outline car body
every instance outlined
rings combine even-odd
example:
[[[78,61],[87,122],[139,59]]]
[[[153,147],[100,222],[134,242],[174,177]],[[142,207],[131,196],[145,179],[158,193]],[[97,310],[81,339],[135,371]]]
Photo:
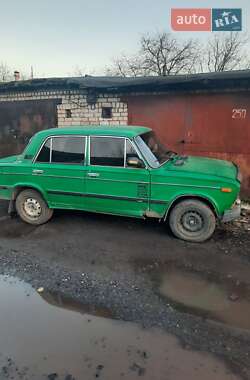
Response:
[[[0,159],[0,199],[10,200],[10,211],[13,211],[15,206],[20,216],[27,222],[34,224],[45,223],[52,215],[52,209],[72,209],[142,218],[151,217],[165,221],[170,218],[170,225],[175,235],[186,240],[202,241],[211,236],[211,227],[208,236],[192,233],[192,225],[201,225],[203,218],[215,225],[215,220],[228,221],[238,217],[240,213],[240,205],[238,199],[240,188],[240,175],[237,166],[231,162],[201,157],[181,156],[168,150],[159,141],[151,129],[139,126],[74,126],[67,128],[55,128],[41,131],[34,135],[22,154]],[[186,237],[176,233],[173,227],[176,216],[171,216],[183,203],[187,211],[180,218],[180,223],[191,228]],[[27,191],[37,193],[47,209],[47,220],[38,215],[41,210],[32,196],[20,199],[20,193]],[[198,217],[200,205],[210,210],[212,214]]]

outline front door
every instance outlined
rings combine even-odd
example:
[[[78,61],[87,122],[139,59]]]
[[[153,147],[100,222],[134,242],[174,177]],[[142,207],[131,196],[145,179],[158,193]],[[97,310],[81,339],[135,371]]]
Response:
[[[86,142],[87,138],[84,136],[75,136],[71,135],[65,136],[61,135],[48,138],[40,151],[32,167],[33,182],[41,189],[46,196],[50,207],[80,209],[84,208],[85,174],[86,174],[85,158]]]
[[[150,184],[150,177],[149,172],[146,167],[129,167],[128,158],[135,157],[139,158],[136,149],[131,141],[125,138],[106,136],[93,136],[89,138],[89,163],[86,175],[86,209],[91,211],[142,217],[148,208]]]

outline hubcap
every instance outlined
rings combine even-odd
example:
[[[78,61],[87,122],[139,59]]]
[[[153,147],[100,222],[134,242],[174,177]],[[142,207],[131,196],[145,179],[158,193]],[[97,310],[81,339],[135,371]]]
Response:
[[[183,227],[186,231],[191,232],[196,232],[200,231],[203,227],[203,219],[201,215],[199,213],[195,212],[187,212],[182,216],[181,221]]]
[[[40,216],[41,214],[41,206],[39,202],[35,199],[33,198],[29,198],[25,200],[23,207],[25,212],[29,217],[36,218]]]

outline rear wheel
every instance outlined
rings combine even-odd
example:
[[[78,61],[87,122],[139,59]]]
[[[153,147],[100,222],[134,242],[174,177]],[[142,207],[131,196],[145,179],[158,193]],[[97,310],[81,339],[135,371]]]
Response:
[[[27,223],[35,225],[40,225],[45,223],[50,220],[53,214],[53,209],[49,209],[46,203],[41,196],[37,191],[31,189],[27,189],[20,192],[17,197],[16,202],[16,209],[21,219]]]
[[[187,241],[196,242],[202,242],[210,238],[215,230],[216,222],[216,218],[212,210],[204,203],[198,200],[191,199],[189,200],[185,200],[177,204],[172,210],[170,214],[169,223],[171,229],[174,235],[179,238]]]

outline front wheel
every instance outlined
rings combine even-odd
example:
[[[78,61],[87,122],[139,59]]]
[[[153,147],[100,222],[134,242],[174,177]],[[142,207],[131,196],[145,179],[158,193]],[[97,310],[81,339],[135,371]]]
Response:
[[[169,222],[170,227],[174,235],[180,239],[192,242],[203,242],[211,237],[215,229],[216,223],[216,219],[214,214],[210,207],[204,203],[198,200],[191,199],[182,201],[175,206],[170,213]]]
[[[20,192],[17,197],[16,202],[16,209],[21,219],[27,223],[34,225],[40,225],[45,223],[50,220],[53,214],[53,209],[48,208],[46,203],[41,196],[37,191],[31,189],[27,189]]]

